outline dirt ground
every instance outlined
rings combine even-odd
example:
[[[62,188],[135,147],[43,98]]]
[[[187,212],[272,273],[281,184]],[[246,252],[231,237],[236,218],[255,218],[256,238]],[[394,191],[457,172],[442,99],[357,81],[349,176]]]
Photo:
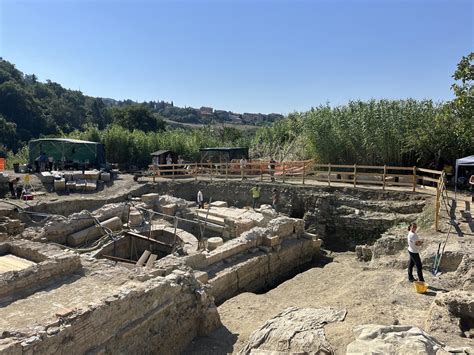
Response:
[[[88,199],[107,200],[130,192],[147,183],[142,179],[137,182],[133,181],[133,175],[127,174],[119,174],[117,178],[101,187],[96,191],[72,192],[54,192],[52,186],[44,185],[41,182],[38,175],[31,175],[32,192],[34,196],[34,200],[25,202],[9,198],[9,194],[8,192],[5,201],[17,204],[23,207],[34,206],[39,204],[59,201],[64,202]],[[13,209],[11,205],[4,203],[0,199],[0,209]],[[6,171],[9,175],[14,177],[18,176],[23,180],[24,174],[16,174],[12,171]]]
[[[431,303],[438,292],[442,292],[444,280],[450,276],[447,275],[437,278],[425,271],[425,279],[431,288],[426,294],[417,294],[412,284],[407,281],[406,269],[373,269],[366,263],[357,261],[353,252],[331,254],[333,261],[322,267],[315,267],[296,276],[264,294],[243,293],[225,302],[218,308],[223,326],[207,337],[195,339],[186,352],[190,354],[225,353],[237,353],[242,348],[252,332],[283,310],[289,307],[322,307],[345,308],[348,312],[345,321],[330,324],[325,327],[326,335],[336,354],[345,354],[346,347],[354,338],[352,331],[353,327],[360,324],[376,324],[389,325],[393,324],[412,325],[424,328],[424,323]],[[466,346],[465,342],[469,340],[451,336],[450,346]]]
[[[217,308],[223,325],[209,336],[195,339],[186,350],[186,354],[209,354],[238,353],[245,344],[252,332],[258,329],[269,319],[288,307],[322,307],[345,308],[348,314],[343,322],[328,324],[325,328],[326,336],[336,354],[345,354],[347,345],[355,339],[352,330],[356,325],[367,324],[376,324],[387,325],[396,324],[417,326],[424,329],[430,306],[438,293],[461,288],[453,271],[434,277],[426,266],[423,274],[430,288],[426,294],[417,294],[412,284],[408,282],[406,269],[394,267],[372,267],[370,262],[359,262],[354,252],[334,253],[328,252],[329,262],[323,266],[316,266],[283,283],[263,294],[243,293],[227,301]],[[451,212],[458,222],[448,235],[450,218],[448,209],[443,209],[441,216],[441,232],[435,232],[433,228],[421,229],[419,236],[427,242],[424,248],[435,250],[439,242],[444,242],[448,236],[446,250],[474,251],[474,225],[471,218],[474,208],[469,202],[471,198],[468,194],[458,197],[458,204]],[[452,347],[474,347],[474,339],[463,338],[456,334],[436,334],[437,339]],[[403,251],[392,260],[407,257]]]
[[[207,337],[196,338],[189,346],[185,353],[192,354],[210,354],[237,353],[244,345],[251,333],[277,314],[288,307],[328,307],[348,309],[345,321],[327,325],[325,329],[327,338],[337,354],[344,354],[348,343],[354,340],[352,329],[358,324],[396,324],[411,325],[424,328],[429,308],[437,293],[453,290],[452,272],[434,278],[427,270],[424,277],[431,288],[426,294],[418,294],[407,280],[406,270],[398,268],[372,268],[369,263],[357,261],[353,252],[327,254],[331,261],[323,266],[316,266],[283,283],[263,294],[243,293],[227,301],[217,308],[223,325]],[[32,180],[34,188],[39,193],[29,205],[70,202],[86,199],[106,201],[112,198],[125,195],[143,186],[144,181],[134,182],[132,175],[119,175],[119,177],[101,190],[91,193],[57,193],[47,191],[36,176]],[[470,213],[466,213],[470,196],[466,196],[463,202],[459,203],[455,212],[461,222],[450,240],[453,246],[461,247],[465,250],[474,250],[474,226],[471,215],[474,210],[474,206],[470,206]],[[474,339],[465,339],[448,334],[441,340],[454,347],[463,346],[474,346]],[[446,223],[449,219],[446,212],[442,217],[444,234],[431,231],[424,237],[431,238],[433,245],[444,239],[448,228]],[[68,295],[76,283],[62,286],[64,299],[58,300],[58,304],[66,305]],[[18,308],[8,313],[16,317],[25,305],[20,302],[15,302],[10,306]],[[0,210],[13,207],[0,202]],[[98,288],[100,292],[109,292],[108,288]]]

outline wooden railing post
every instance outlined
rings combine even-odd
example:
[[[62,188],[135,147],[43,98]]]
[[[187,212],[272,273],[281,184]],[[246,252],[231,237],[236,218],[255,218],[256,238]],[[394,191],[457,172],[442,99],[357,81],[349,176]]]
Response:
[[[331,165],[332,164],[328,163],[328,184],[329,188],[331,185],[331,177],[330,179],[331,173]]]
[[[175,170],[175,166],[176,165],[172,164],[172,178],[174,181]]]
[[[194,171],[195,177],[195,181],[197,181],[198,173],[198,163],[196,163],[195,166],[195,173]]]
[[[285,162],[283,162],[283,168],[282,172],[283,184],[285,181],[286,174],[285,167]]]
[[[413,166],[413,185],[412,192],[415,192],[416,190],[417,181],[416,166]]]
[[[228,164],[226,161],[225,166],[225,180],[227,183],[228,179]]]
[[[153,164],[153,182],[155,185],[156,181],[156,164]]]
[[[356,182],[357,178],[356,180],[357,172],[357,166],[358,165],[354,164],[354,173],[353,182],[353,186],[356,187]]]
[[[260,161],[260,181],[263,181],[263,171],[262,164]]]
[[[303,172],[302,183],[304,186],[305,182],[305,174],[306,166],[306,162],[303,162]]]
[[[384,165],[383,178],[383,189],[385,192],[386,180],[386,165]]]

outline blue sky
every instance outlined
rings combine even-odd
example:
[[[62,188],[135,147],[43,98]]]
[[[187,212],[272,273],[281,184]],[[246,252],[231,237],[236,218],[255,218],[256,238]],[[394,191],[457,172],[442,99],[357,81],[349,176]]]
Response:
[[[12,62],[24,73],[36,73],[41,81],[49,79],[71,89],[79,89],[87,95],[136,100],[173,100],[177,106],[208,106],[240,112],[288,112],[304,110],[328,102],[335,106],[356,99],[385,98],[395,99],[404,98],[446,100],[451,98],[452,75],[460,58],[473,50],[474,15],[473,2],[469,0],[421,1],[415,0],[249,1],[214,0],[148,1],[0,0],[0,56]]]

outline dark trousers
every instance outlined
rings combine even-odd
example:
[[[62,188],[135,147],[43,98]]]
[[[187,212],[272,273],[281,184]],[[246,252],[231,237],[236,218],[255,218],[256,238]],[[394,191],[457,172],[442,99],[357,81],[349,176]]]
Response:
[[[261,197],[254,197],[253,200],[253,209],[255,209],[258,204],[258,202],[260,198]]]
[[[14,185],[12,182],[9,182],[9,188],[12,198],[16,198],[16,193]]]
[[[413,253],[409,251],[410,258],[409,262],[408,271],[408,276],[409,280],[414,280],[413,273],[413,267],[416,266],[418,278],[418,280],[424,282],[421,259],[420,258],[419,253]]]

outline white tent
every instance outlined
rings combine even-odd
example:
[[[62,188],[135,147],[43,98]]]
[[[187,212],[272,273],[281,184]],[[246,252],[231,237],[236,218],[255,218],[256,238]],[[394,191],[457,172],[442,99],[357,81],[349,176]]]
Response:
[[[474,155],[472,155],[462,158],[456,160],[455,173],[455,194],[457,190],[458,168],[460,166],[474,166]]]

